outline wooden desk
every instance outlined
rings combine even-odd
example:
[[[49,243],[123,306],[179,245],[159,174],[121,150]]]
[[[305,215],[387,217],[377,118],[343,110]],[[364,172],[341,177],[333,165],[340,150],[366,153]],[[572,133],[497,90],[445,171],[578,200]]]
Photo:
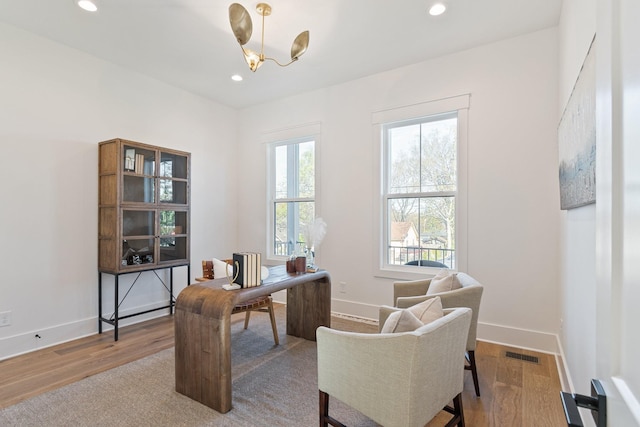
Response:
[[[331,285],[329,273],[322,270],[315,273],[287,274],[284,266],[271,267],[268,279],[260,286],[232,291],[222,289],[223,284],[228,283],[226,278],[217,279],[188,286],[178,295],[175,307],[175,367],[176,391],[204,404],[222,413],[228,412],[232,407],[230,318],[232,309],[237,304],[261,296],[287,289],[287,334],[315,341],[315,333],[318,326],[330,326],[331,312]]]

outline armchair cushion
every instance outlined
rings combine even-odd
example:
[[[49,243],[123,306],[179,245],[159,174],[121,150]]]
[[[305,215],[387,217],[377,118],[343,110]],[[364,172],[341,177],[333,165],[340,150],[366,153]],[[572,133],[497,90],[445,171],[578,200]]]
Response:
[[[457,273],[450,273],[445,269],[441,269],[436,276],[432,278],[429,286],[426,292],[426,295],[437,294],[437,293],[446,292],[461,288],[462,286],[457,276]]]
[[[379,332],[381,333],[383,327],[387,320],[389,316],[395,312],[400,311],[402,310],[400,308],[385,305],[381,305],[379,309],[379,319],[378,324]]]
[[[391,313],[384,323],[379,333],[396,333],[413,331],[424,325],[411,311],[405,309]]]
[[[443,308],[440,297],[436,297],[424,301],[406,309],[413,314],[424,324],[429,323],[443,316]]]
[[[380,331],[382,333],[395,333],[412,331],[443,316],[443,311],[441,301],[439,297],[435,297],[418,304],[407,309],[399,310],[392,313],[387,317]]]

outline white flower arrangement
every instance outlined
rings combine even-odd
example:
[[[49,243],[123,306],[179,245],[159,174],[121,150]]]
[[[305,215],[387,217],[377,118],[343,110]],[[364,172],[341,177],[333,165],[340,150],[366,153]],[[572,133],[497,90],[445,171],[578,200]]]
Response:
[[[327,224],[322,218],[318,217],[312,222],[302,227],[302,231],[305,241],[305,246],[309,249],[314,249],[318,247],[322,241],[326,234]]]
[[[312,222],[302,227],[302,231],[305,241],[307,261],[307,271],[312,272],[318,271],[315,263],[315,251],[322,241],[326,234],[327,225],[322,218],[318,217]]]

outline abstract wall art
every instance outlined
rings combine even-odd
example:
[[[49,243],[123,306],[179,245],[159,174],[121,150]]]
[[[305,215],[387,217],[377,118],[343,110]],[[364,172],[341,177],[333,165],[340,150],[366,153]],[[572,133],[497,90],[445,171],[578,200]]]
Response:
[[[559,175],[561,210],[568,210],[596,202],[596,130],[595,123],[596,119],[595,84],[595,38],[590,47],[574,87],[560,121],[558,129],[559,151]]]

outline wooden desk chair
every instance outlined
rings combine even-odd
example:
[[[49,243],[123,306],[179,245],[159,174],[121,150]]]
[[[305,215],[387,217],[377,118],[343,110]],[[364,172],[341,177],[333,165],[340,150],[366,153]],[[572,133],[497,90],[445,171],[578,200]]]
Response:
[[[248,328],[251,312],[254,311],[265,312],[269,314],[274,338],[275,345],[279,345],[279,340],[271,296],[267,295],[243,302],[233,307],[232,314],[245,312],[244,330]],[[214,274],[213,261],[202,260],[203,274],[203,278],[196,278],[197,281],[205,281],[214,279]],[[228,264],[232,264],[232,260],[223,260]]]

